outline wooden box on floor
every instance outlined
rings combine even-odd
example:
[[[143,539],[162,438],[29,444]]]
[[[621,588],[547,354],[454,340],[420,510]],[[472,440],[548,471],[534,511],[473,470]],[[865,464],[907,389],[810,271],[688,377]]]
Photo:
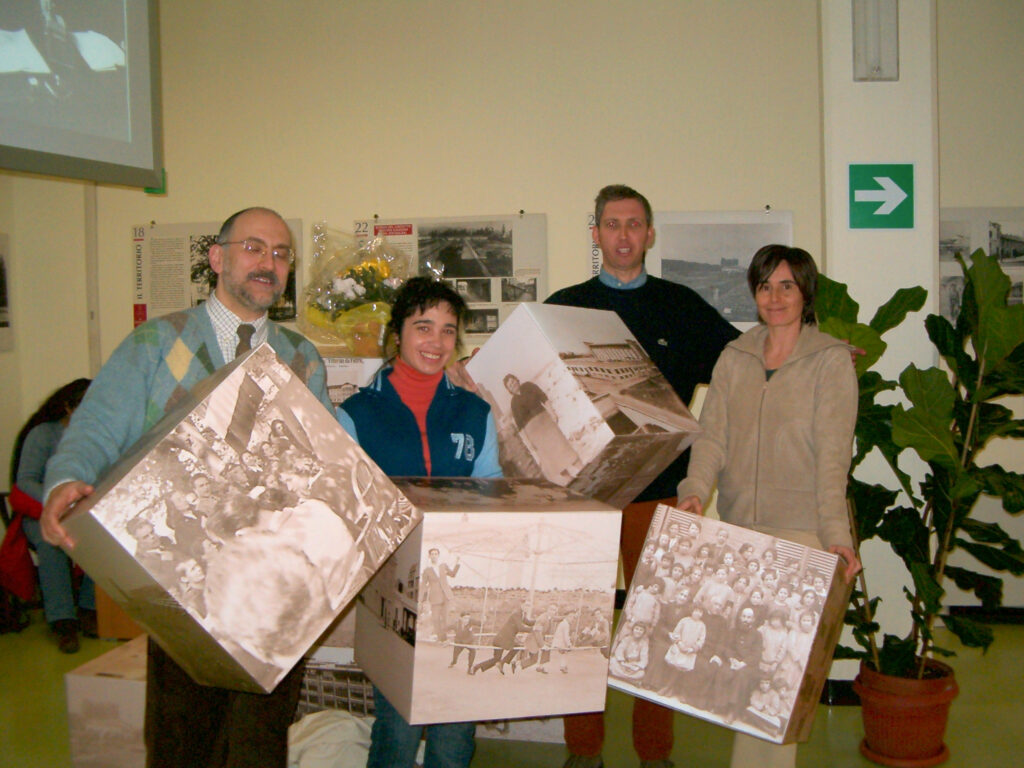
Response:
[[[399,489],[423,515],[423,520],[365,588],[357,601],[356,661],[406,720],[414,724],[533,717],[603,710],[606,691],[608,623],[612,616],[621,512],[542,480],[396,479]]]
[[[147,638],[143,635],[123,644],[67,673],[65,683],[72,765],[76,768],[91,768],[98,765],[107,768],[145,768],[146,758],[143,731],[145,709]]]
[[[101,479],[94,493],[75,506],[65,524],[77,544],[73,556],[100,587],[199,683],[255,692],[269,692],[319,637],[417,522],[416,512],[300,380],[265,344],[211,376],[180,402]]]
[[[615,312],[540,304],[523,304],[517,307],[466,366],[479,388],[478,393],[491,405],[498,427],[501,463],[506,477],[541,477],[621,509],[630,502],[697,437],[699,425]]]
[[[680,711],[778,744],[807,741],[852,590],[841,574],[846,564],[834,554],[659,504],[647,536],[643,557],[634,575],[616,632],[610,661],[609,686]]]
[[[107,639],[118,639],[122,640],[131,639],[143,634],[143,629],[127,615],[102,589],[96,588],[95,593],[97,620],[97,633],[100,638]]]

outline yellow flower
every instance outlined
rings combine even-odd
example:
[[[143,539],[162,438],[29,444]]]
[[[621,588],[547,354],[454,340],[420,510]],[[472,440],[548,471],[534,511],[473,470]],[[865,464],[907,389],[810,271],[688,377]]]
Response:
[[[359,270],[368,270],[372,269],[376,271],[377,275],[380,279],[384,279],[390,276],[390,267],[387,261],[378,258],[369,259],[361,263],[356,269]]]

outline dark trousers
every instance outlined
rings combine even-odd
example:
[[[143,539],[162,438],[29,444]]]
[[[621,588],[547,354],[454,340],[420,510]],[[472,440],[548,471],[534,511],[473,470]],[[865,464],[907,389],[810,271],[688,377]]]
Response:
[[[147,685],[145,728],[148,768],[285,768],[287,764],[287,732],[296,711],[304,664],[300,662],[270,694],[247,693],[199,685],[151,639],[148,644]]]
[[[460,645],[455,645],[453,648],[453,652],[451,666],[455,665],[463,650],[468,651],[468,668],[472,668],[476,657],[476,648],[467,647]]]

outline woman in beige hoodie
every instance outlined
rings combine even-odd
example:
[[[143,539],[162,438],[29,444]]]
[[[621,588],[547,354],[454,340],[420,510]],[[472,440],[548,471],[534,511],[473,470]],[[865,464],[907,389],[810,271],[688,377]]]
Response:
[[[818,271],[812,258],[805,250],[772,244],[757,251],[746,275],[758,309],[760,324],[729,344],[717,361],[701,415],[702,433],[692,448],[688,476],[678,487],[679,508],[700,514],[716,483],[719,491],[718,510],[724,521],[836,553],[846,561],[846,577],[851,580],[861,567],[852,545],[845,500],[858,398],[857,383],[848,345],[817,330],[813,311]],[[732,765],[795,766],[795,745],[777,746],[737,733]]]

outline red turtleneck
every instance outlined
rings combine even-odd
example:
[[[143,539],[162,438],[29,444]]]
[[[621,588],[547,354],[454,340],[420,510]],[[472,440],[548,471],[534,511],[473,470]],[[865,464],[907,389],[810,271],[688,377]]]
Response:
[[[426,423],[427,413],[444,371],[433,374],[421,373],[398,357],[395,361],[389,380],[402,401],[413,413],[420,431],[427,476],[431,475],[431,464]]]

